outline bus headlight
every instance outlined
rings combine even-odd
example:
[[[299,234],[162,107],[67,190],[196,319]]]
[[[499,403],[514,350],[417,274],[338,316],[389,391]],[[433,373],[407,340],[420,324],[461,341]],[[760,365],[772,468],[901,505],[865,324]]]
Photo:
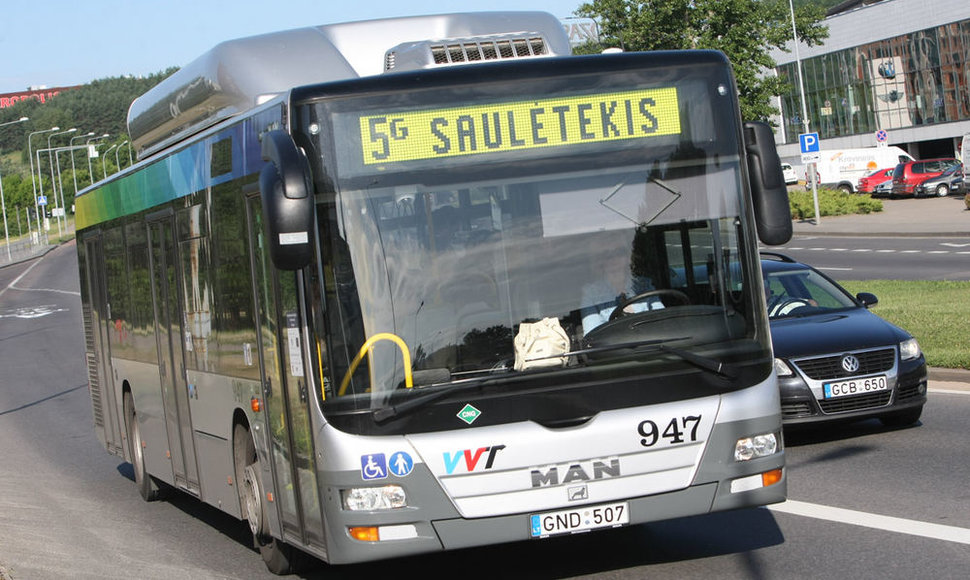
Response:
[[[920,357],[921,351],[917,341],[914,337],[900,343],[899,346],[901,360],[910,360]]]
[[[406,495],[402,487],[394,484],[382,487],[350,488],[341,491],[343,507],[351,511],[363,511],[386,510],[402,508],[407,506]]]
[[[735,461],[746,461],[771,455],[778,451],[778,438],[775,433],[767,433],[737,440],[734,455]]]

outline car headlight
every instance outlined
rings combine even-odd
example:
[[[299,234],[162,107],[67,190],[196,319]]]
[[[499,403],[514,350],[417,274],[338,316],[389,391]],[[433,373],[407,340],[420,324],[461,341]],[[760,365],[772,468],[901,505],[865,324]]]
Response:
[[[899,344],[900,356],[903,361],[915,359],[919,357],[921,353],[921,351],[917,341],[915,338],[911,338],[900,343]]]
[[[788,364],[784,360],[779,358],[774,358],[774,366],[777,376],[782,377],[786,377],[791,376],[795,373]]]
[[[389,485],[382,487],[370,487],[345,489],[341,491],[344,508],[351,511],[366,511],[396,509],[407,506],[406,494],[401,486],[393,485]]]

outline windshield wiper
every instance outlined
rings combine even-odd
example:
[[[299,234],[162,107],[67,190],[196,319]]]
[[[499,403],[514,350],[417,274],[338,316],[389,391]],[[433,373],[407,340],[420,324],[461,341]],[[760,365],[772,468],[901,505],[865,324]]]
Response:
[[[720,361],[713,358],[697,354],[686,350],[664,345],[660,345],[659,350],[673,354],[698,367],[728,379],[733,380],[740,376],[740,371],[737,365]]]
[[[372,418],[377,423],[383,423],[414,411],[444,397],[476,389],[496,380],[495,376],[473,379],[466,379],[459,384],[427,393],[416,395],[398,404],[390,404],[372,412]]]
[[[672,354],[701,369],[731,380],[736,379],[740,374],[737,365],[720,361],[679,348],[667,346],[666,342],[689,339],[689,336],[628,343],[621,343],[599,347],[592,347],[532,360],[541,360],[547,358],[559,358],[577,355],[600,353],[625,349],[634,350],[642,348]],[[500,378],[492,376],[464,380],[459,384],[423,394],[416,395],[398,404],[390,404],[372,412],[372,418],[377,423],[383,423],[410,413],[442,398],[480,388],[491,383],[497,382]]]
[[[643,348],[672,354],[693,365],[728,379],[734,380],[741,374],[736,364],[727,363],[683,349],[669,346],[665,343],[688,340],[692,337],[686,336],[635,342],[620,343],[598,347],[592,347],[568,352],[561,355],[554,355],[530,360],[539,360],[585,354],[594,354],[626,349],[635,350]]]

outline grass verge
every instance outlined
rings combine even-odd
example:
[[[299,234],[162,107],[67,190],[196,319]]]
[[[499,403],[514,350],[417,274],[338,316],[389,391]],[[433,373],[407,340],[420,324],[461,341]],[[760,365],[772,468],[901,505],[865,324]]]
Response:
[[[873,292],[879,299],[879,303],[872,308],[872,312],[908,331],[918,340],[929,366],[947,368],[970,369],[970,332],[966,323],[970,318],[970,282],[958,281],[921,281],[869,280],[865,281],[839,281],[850,293]]]

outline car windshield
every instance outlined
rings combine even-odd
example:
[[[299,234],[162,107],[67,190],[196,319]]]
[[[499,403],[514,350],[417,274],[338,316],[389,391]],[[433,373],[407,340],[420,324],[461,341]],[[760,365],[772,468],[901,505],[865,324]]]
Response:
[[[806,268],[776,272],[765,272],[766,303],[770,319],[775,319],[808,315],[857,307],[858,305],[845,290],[814,270]]]

